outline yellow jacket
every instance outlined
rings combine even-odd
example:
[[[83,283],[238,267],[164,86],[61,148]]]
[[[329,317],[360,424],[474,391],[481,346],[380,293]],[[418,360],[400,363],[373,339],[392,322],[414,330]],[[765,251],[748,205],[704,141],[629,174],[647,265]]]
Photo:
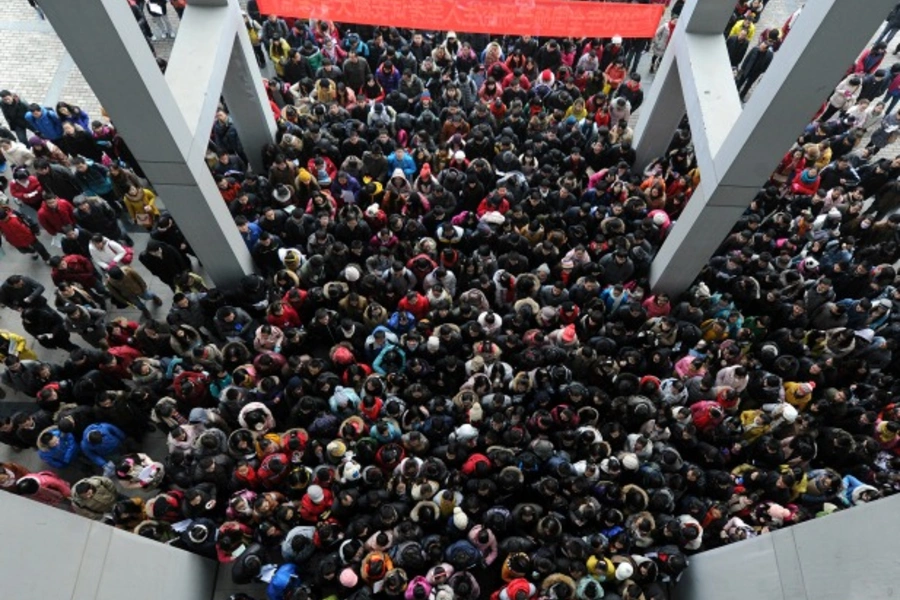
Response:
[[[26,339],[20,335],[4,329],[0,329],[0,358],[5,360],[7,356],[12,355],[18,356],[21,360],[36,360],[38,357],[31,349],[27,348]]]
[[[137,219],[137,214],[142,213],[150,214],[155,219],[160,213],[155,203],[156,197],[155,193],[148,189],[143,188],[134,196],[127,194],[122,198],[133,221]]]

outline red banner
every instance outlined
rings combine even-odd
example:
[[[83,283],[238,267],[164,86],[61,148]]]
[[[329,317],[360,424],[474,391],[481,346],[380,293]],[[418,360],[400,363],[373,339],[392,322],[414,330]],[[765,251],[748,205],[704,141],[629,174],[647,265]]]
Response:
[[[611,37],[617,35],[626,38],[650,38],[655,34],[664,10],[661,4],[631,4],[561,0],[504,0],[488,2],[484,0],[414,0],[410,3],[390,0],[257,0],[261,14],[275,14],[283,17],[310,18],[335,21],[339,23],[391,26],[410,29],[562,37]]]

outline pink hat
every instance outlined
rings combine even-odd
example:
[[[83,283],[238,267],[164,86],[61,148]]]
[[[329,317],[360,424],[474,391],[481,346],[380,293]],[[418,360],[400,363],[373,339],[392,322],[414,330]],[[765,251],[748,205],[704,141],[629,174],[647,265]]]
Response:
[[[358,583],[358,577],[352,568],[348,567],[341,571],[339,579],[341,585],[347,588],[351,588],[355,587]]]

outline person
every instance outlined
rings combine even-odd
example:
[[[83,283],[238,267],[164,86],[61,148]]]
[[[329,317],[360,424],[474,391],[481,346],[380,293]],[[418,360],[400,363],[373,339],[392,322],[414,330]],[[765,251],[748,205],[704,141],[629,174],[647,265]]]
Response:
[[[81,452],[87,459],[102,469],[109,469],[108,465],[113,464],[121,453],[122,447],[126,439],[125,433],[114,425],[102,422],[89,425],[83,433],[80,445]]]
[[[0,305],[7,307],[20,312],[28,308],[42,306],[46,304],[46,300],[43,295],[45,289],[43,285],[30,277],[16,274],[7,278],[0,287]]]
[[[36,234],[39,230],[37,224],[29,221],[25,216],[6,207],[0,207],[0,235],[12,246],[22,254],[30,254],[34,260],[41,259],[47,264],[50,259],[50,254],[42,242],[38,239]]]
[[[20,143],[27,145],[28,141],[28,135],[27,130],[31,128],[31,125],[26,117],[29,113],[29,104],[22,99],[16,94],[8,90],[0,90],[0,108],[9,127],[15,134]]]
[[[81,196],[76,202],[76,208],[74,215],[77,226],[93,235],[105,236],[112,240],[120,241],[133,246],[133,242],[128,235],[123,232],[117,219],[115,211],[106,201],[101,198],[85,196]]]
[[[41,206],[44,191],[36,176],[29,174],[28,168],[18,167],[13,172],[13,178],[9,185],[8,191],[18,204],[21,209],[29,215],[36,214]]]
[[[109,176],[109,170],[101,164],[98,164],[89,159],[84,158],[80,156],[77,156],[72,159],[71,163],[75,171],[75,177],[79,183],[82,190],[85,195],[100,197],[113,205],[117,205],[118,199],[113,197],[113,187],[112,182]]]
[[[135,224],[140,226],[149,231],[153,229],[160,212],[156,205],[156,196],[154,192],[146,188],[131,185],[123,198],[123,201],[130,217]]]
[[[174,291],[176,290],[176,282],[179,275],[191,269],[190,261],[176,249],[168,244],[152,239],[147,245],[146,250],[139,255],[139,261],[147,270],[166,284]]]
[[[151,300],[155,306],[162,306],[162,298],[150,291],[146,283],[137,271],[126,265],[115,265],[107,268],[104,284],[112,297],[123,303],[136,306],[145,318],[151,318],[151,313],[143,301]]]
[[[69,170],[62,166],[57,164],[52,164],[46,159],[40,158],[35,160],[34,164],[35,174],[44,191],[49,191],[60,197],[73,199],[82,193],[83,189],[80,183]]]
[[[129,257],[130,249],[123,246],[117,242],[97,233],[92,236],[89,249],[92,262],[100,272],[106,272],[111,268],[119,265],[126,264],[130,261]]]
[[[157,41],[157,39],[175,38],[175,30],[168,18],[168,0],[147,0],[145,3],[146,10],[151,20],[155,25],[160,34],[159,38],[155,35],[151,36],[151,41]]]
[[[60,307],[61,312],[65,315],[65,321],[66,329],[71,333],[77,333],[94,348],[108,348],[108,343],[106,337],[106,324],[107,312],[101,308],[89,306],[85,303],[75,303],[67,302]],[[61,284],[61,286],[68,286],[71,284]]]
[[[64,320],[60,314],[47,305],[26,308],[22,313],[22,325],[26,332],[35,338],[42,347],[50,349],[60,349],[70,352],[80,347],[71,342],[69,333],[66,329]]]
[[[28,124],[28,128],[35,132],[44,139],[53,142],[57,141],[63,134],[61,121],[55,110],[33,103],[28,106],[28,113],[24,116]]]
[[[94,520],[99,520],[112,511],[119,496],[114,482],[110,478],[99,476],[93,476],[78,481],[71,488],[71,501],[74,512],[79,515]]]
[[[768,68],[774,56],[772,49],[770,48],[767,39],[762,39],[756,47],[752,48],[743,60],[738,71],[737,85],[740,98],[743,100],[758,79]]]
[[[900,2],[892,8],[885,21],[885,25],[879,33],[878,37],[875,39],[875,43],[881,43],[890,44],[900,27]],[[893,54],[897,54],[896,50]]]
[[[16,483],[16,493],[21,496],[29,498],[55,508],[67,508],[71,492],[71,487],[66,481],[51,471],[40,471],[23,476]]]
[[[236,155],[246,162],[246,158],[236,130],[230,116],[223,108],[216,112],[216,118],[213,128],[213,141],[220,152]]]
[[[262,33],[262,28],[258,21],[249,15],[246,11],[242,11],[243,22],[246,28],[257,63],[258,67],[262,69],[266,66],[265,52],[263,48]]]
[[[38,222],[48,234],[55,237],[62,235],[64,226],[75,226],[74,210],[74,206],[66,200],[58,198],[53,192],[48,192],[43,195],[44,200],[37,212],[37,216]]]
[[[27,173],[32,169],[35,158],[34,154],[29,150],[25,144],[9,139],[0,139],[0,148],[8,164],[13,168],[25,168]]]

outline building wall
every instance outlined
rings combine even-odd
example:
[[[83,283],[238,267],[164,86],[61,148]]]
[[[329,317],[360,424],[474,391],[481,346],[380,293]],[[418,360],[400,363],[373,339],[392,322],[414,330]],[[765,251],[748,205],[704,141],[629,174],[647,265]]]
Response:
[[[900,592],[900,554],[897,550],[900,533],[900,497],[894,497],[856,508],[691,557],[689,567],[676,589],[676,600],[874,600],[892,598]]]
[[[215,562],[61,510],[57,510],[10,493],[0,492],[0,578],[3,598],[14,599],[129,600],[206,600],[213,597],[217,567]]]

